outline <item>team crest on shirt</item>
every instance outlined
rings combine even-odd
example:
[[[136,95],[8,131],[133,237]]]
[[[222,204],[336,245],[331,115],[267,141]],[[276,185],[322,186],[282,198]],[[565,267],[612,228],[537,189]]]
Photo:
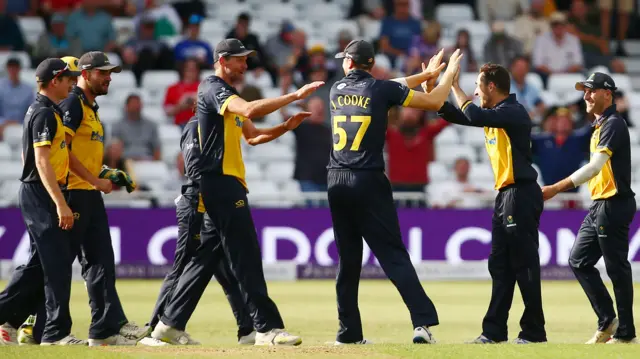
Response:
[[[239,116],[236,116],[235,119],[235,123],[237,127],[242,127],[243,125],[243,123]]]
[[[341,90],[346,87],[346,84],[345,83],[341,83],[335,87],[339,90]]]
[[[90,139],[92,140],[90,141],[97,141],[103,143],[104,141],[104,136],[102,135],[97,131],[92,131]]]
[[[38,132],[37,137],[38,137],[38,141],[41,142],[48,141],[50,135],[48,126],[45,126],[45,127],[42,132]]]
[[[490,138],[488,137],[486,137],[486,143],[490,145],[496,145],[497,141],[496,137],[495,136]]]
[[[60,145],[60,149],[64,149],[66,146],[66,141],[62,140],[64,141],[61,141]]]

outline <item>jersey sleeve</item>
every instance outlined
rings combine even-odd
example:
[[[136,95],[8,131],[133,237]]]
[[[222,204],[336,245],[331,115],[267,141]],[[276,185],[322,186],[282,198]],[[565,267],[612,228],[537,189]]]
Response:
[[[224,115],[229,102],[234,98],[238,97],[231,88],[227,85],[223,83],[219,82],[212,82],[204,95],[206,103],[211,106],[214,106],[216,110],[220,115]]]
[[[622,142],[625,131],[627,131],[624,121],[618,118],[614,118],[605,122],[600,133],[599,140],[595,151],[596,153],[601,152],[607,153],[610,156],[612,156],[620,146]]]
[[[46,108],[36,113],[33,118],[31,132],[31,139],[34,147],[51,146],[52,142],[57,130],[57,122],[53,110]]]
[[[71,95],[61,102],[59,106],[63,113],[63,121],[65,128],[65,132],[73,136],[74,136],[81,123],[83,116],[83,110],[82,105],[79,98],[75,95]]]
[[[383,81],[383,92],[387,95],[392,106],[408,106],[411,100],[414,95],[415,91],[402,84],[392,81]]]

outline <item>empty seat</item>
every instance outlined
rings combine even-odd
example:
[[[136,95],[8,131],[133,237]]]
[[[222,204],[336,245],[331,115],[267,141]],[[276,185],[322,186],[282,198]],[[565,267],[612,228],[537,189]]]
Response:
[[[293,178],[294,170],[294,162],[281,161],[283,162],[276,162],[270,163],[266,166],[265,177],[276,181],[289,180]]]
[[[526,76],[526,82],[530,85],[535,87],[539,90],[541,91],[544,89],[544,85],[540,75],[534,72],[529,72]]]
[[[332,42],[338,42],[338,36],[341,31],[346,30],[353,36],[357,36],[360,30],[358,24],[354,21],[344,19],[340,20],[336,19],[332,21],[323,21],[321,24],[321,30],[323,35]]]
[[[161,160],[167,163],[172,165],[176,163],[176,161],[178,154],[181,150],[179,141],[166,141],[161,143]]]
[[[17,18],[21,29],[24,35],[26,42],[33,45],[37,43],[38,38],[45,32],[45,25],[43,20],[39,17],[26,16],[24,17],[21,16]]]
[[[100,118],[101,122],[108,124],[112,124],[123,119],[123,107],[118,107],[106,106],[100,108],[98,113]]]
[[[462,143],[476,147],[485,147],[485,136],[483,128],[471,127],[464,127],[464,129],[462,132]]]
[[[142,75],[142,79],[141,83],[143,88],[152,91],[157,91],[161,89],[166,92],[166,88],[178,82],[179,80],[179,75],[177,71],[169,70],[156,70],[154,71],[147,71]]]
[[[427,167],[428,171],[428,175],[431,183],[446,181],[450,180],[453,176],[449,168],[442,162],[433,161],[428,163]]]
[[[121,58],[120,57],[117,53],[109,52],[110,53],[106,53],[108,59],[111,64],[121,66],[122,64]]]
[[[459,30],[466,29],[469,33],[473,41],[481,41],[483,47],[485,42],[479,39],[487,39],[491,34],[491,30],[489,26],[486,22],[480,21],[460,21],[451,25],[451,31],[450,35],[455,36]]]
[[[260,145],[260,149],[256,151],[252,151],[252,159],[256,161],[263,162],[268,162],[282,160],[292,160],[294,156],[293,152],[287,145],[275,143],[267,143],[267,144]]]
[[[458,134],[456,127],[450,126],[443,129],[435,138],[435,142],[436,146],[457,144],[460,142],[460,138]]]
[[[0,181],[0,201],[7,203],[8,206],[18,206],[18,196],[21,184],[21,183],[17,177],[16,179],[12,179],[3,181]]]
[[[336,4],[323,2],[323,3],[318,2],[316,3],[309,3],[301,12],[300,17],[304,17],[309,19],[320,20],[337,20],[342,19],[346,17],[340,6]]]
[[[443,162],[449,165],[453,163],[456,159],[461,158],[467,158],[471,162],[475,162],[477,157],[476,152],[472,146],[466,145],[445,145],[441,146],[436,146],[436,160],[439,162]]]
[[[245,177],[248,182],[250,182],[262,179],[263,177],[262,169],[258,163],[250,161],[245,161]]]
[[[494,180],[494,174],[492,169],[489,163],[485,162],[479,163],[473,163],[471,166],[469,175],[470,181],[474,182],[477,181],[485,182],[489,182]]]
[[[461,22],[472,21],[474,18],[473,9],[469,5],[465,4],[439,4],[436,8],[436,20],[445,26],[455,24]]]
[[[7,161],[12,159],[12,152],[11,148],[9,144],[5,142],[0,142],[0,161]]]
[[[279,22],[291,19],[298,18],[298,12],[294,4],[283,3],[276,6],[265,4],[260,5],[258,10],[255,15],[260,18],[264,20],[275,21]]]
[[[158,124],[158,134],[162,142],[171,141],[179,143],[181,136],[181,130],[179,126],[172,124]]]
[[[23,167],[21,161],[0,161],[0,168],[2,169],[0,172],[0,181],[14,180],[18,181],[21,176]]]
[[[131,161],[131,174],[135,179],[138,183],[166,180],[169,176],[169,170],[167,164],[161,161]]]
[[[634,90],[629,76],[625,74],[611,74],[611,76],[614,81],[617,88],[627,93]]]
[[[111,76],[110,91],[116,91],[124,89],[129,90],[136,88],[137,86],[135,77],[131,71],[127,70],[124,70],[120,73],[114,74]]]
[[[581,81],[585,80],[582,74],[565,73],[561,74],[553,74],[549,76],[548,83],[548,90],[554,92],[558,93],[562,93],[571,91],[575,91],[575,83]]]
[[[3,137],[5,142],[15,149],[20,147],[22,142],[23,126],[18,124],[12,124],[6,126],[3,133]]]
[[[144,117],[149,120],[161,124],[165,124],[169,122],[165,113],[164,109],[160,106],[144,106],[142,112]]]
[[[462,90],[469,96],[474,94],[476,87],[476,82],[478,74],[476,73],[462,73],[459,80]]]

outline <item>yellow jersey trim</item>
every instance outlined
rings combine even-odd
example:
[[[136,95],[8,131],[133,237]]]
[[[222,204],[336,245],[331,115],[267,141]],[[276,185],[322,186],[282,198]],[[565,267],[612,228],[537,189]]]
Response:
[[[64,126],[64,129],[65,133],[72,135],[70,136],[75,136],[76,132],[68,127],[66,126]]]
[[[462,111],[464,111],[468,105],[469,105],[473,102],[469,100],[468,100],[462,105],[461,110]]]
[[[601,153],[603,152],[607,154],[611,157],[612,155],[612,151],[607,147],[600,147],[595,149],[594,153]]]
[[[410,89],[410,90],[402,105],[404,107],[408,106],[414,96],[415,92],[414,90]]]
[[[198,205],[197,209],[198,213],[205,213],[206,210],[204,205],[202,196],[203,195],[199,194],[198,201]]]
[[[47,146],[51,146],[52,142],[50,141],[41,141],[33,144],[33,147],[40,147]]]
[[[234,94],[226,99],[222,105],[219,112],[220,115],[224,115],[225,112],[228,105],[231,100],[238,97],[238,96]]]

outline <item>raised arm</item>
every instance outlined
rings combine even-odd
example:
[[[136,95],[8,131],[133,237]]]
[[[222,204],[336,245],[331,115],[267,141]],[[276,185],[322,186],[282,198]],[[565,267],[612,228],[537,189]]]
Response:
[[[426,67],[422,62],[422,67],[423,71],[420,73],[406,77],[398,78],[391,79],[391,81],[397,82],[402,84],[412,89],[430,81],[433,79],[437,79],[441,71],[445,68],[446,64],[441,62],[444,54],[444,49],[441,49],[438,53],[431,58],[428,65]],[[431,88],[430,90],[424,92],[431,92]]]
[[[409,107],[427,110],[437,110],[441,108],[449,95],[455,76],[459,69],[460,61],[463,55],[458,48],[451,56],[446,70],[440,82],[430,93],[418,92],[413,93],[407,105]]]
[[[281,136],[287,132],[293,130],[299,126],[303,120],[312,114],[309,112],[300,112],[291,117],[286,121],[276,126],[265,129],[256,128],[252,121],[249,119],[245,120],[242,127],[243,135],[248,144],[253,146],[269,142]]]
[[[237,96],[230,96],[227,100],[226,107],[230,112],[238,114],[248,118],[259,118],[267,115],[295,101],[300,100],[305,98],[317,90],[321,86],[325,83],[321,81],[317,81],[306,85],[294,92],[276,98],[262,99],[248,102]]]

